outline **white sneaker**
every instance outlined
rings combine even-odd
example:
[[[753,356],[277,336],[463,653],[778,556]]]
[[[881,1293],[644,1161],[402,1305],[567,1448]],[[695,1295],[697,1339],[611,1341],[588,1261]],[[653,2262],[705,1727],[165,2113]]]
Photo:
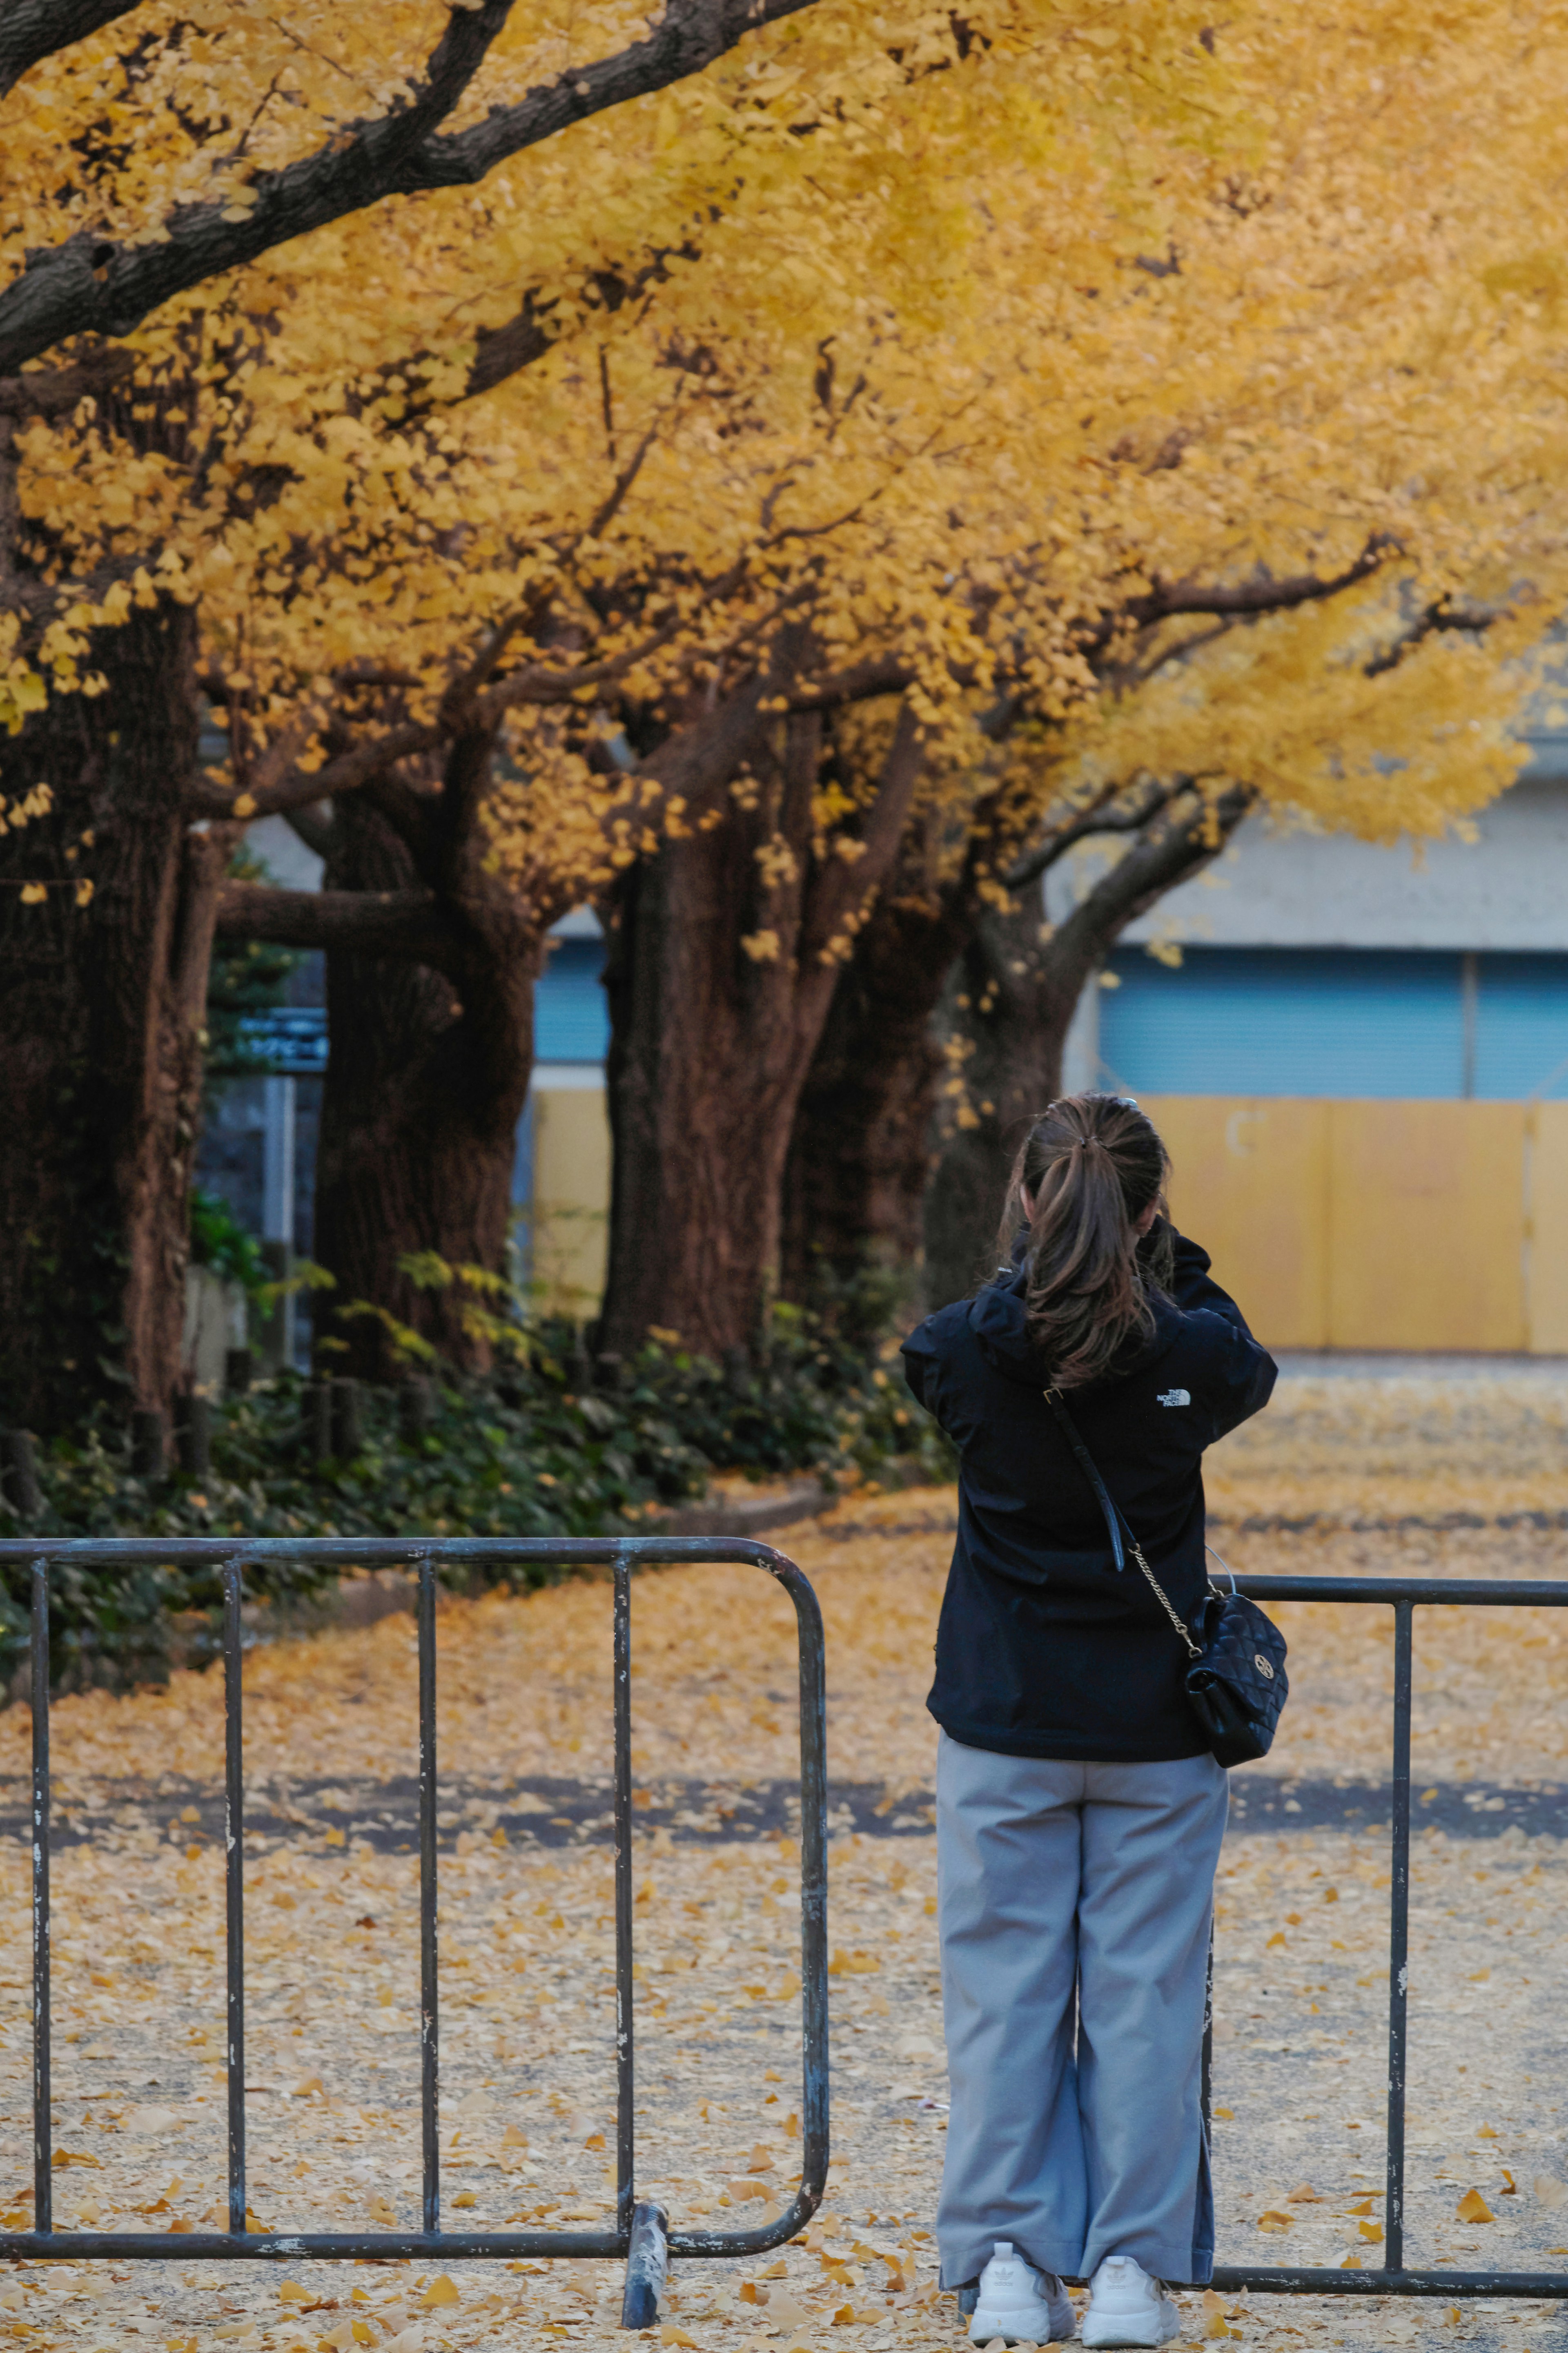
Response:
[[[1010,2344],[1024,2341],[1038,2345],[1071,2338],[1074,2327],[1074,2310],[1058,2276],[1038,2271],[1015,2251],[1011,2242],[996,2242],[993,2257],[987,2262],[980,2277],[978,2299],[968,2330],[972,2342],[979,2346],[999,2337]]]
[[[1103,2260],[1091,2280],[1090,2301],[1082,2324],[1082,2343],[1089,2348],[1160,2348],[1181,2333],[1179,2310],[1161,2282],[1145,2273],[1134,2257],[1115,2255]]]

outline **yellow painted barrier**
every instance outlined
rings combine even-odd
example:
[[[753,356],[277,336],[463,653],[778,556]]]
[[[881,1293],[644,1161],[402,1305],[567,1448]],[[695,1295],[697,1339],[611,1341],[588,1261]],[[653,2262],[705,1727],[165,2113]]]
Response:
[[[611,1138],[604,1087],[551,1087],[546,1080],[534,1092],[533,1172],[531,1252],[535,1299],[542,1308],[582,1319],[597,1312],[605,1285],[611,1175]]]
[[[1527,1105],[1524,1148],[1524,1202],[1528,1348],[1534,1353],[1568,1354],[1568,1101]]]
[[[1568,1353],[1568,1104],[1466,1101],[1189,1097],[1143,1098],[1173,1155],[1173,1213],[1213,1254],[1216,1275],[1238,1298],[1258,1335],[1276,1347],[1406,1351]]]

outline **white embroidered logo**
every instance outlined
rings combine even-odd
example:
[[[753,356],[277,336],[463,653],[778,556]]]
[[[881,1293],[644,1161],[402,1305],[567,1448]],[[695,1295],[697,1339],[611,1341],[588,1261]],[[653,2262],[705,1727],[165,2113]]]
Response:
[[[1189,1406],[1191,1402],[1190,1393],[1185,1388],[1172,1388],[1161,1394],[1157,1401],[1161,1406],[1168,1408],[1177,1408]]]

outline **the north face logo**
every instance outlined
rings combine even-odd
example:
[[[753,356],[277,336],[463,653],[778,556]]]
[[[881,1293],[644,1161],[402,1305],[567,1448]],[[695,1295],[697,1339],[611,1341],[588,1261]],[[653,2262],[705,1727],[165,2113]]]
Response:
[[[1185,1388],[1173,1388],[1160,1394],[1157,1401],[1162,1407],[1177,1408],[1189,1406],[1191,1402],[1190,1393]]]

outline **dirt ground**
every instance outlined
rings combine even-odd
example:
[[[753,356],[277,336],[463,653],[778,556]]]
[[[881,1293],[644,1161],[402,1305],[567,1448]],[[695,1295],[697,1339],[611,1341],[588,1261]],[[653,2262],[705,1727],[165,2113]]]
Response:
[[[821,1596],[829,1653],[834,2159],[826,2207],[805,2240],[771,2260],[679,2264],[658,2335],[709,2353],[926,2348],[957,2338],[953,2301],[936,2293],[931,2218],[946,2117],[929,1808],[935,1730],[922,1707],[954,1507],[948,1491],[847,1497],[828,1518],[780,1537]],[[443,2192],[453,2225],[581,2224],[609,2213],[613,2137],[608,1588],[590,1581],[444,1609],[441,1619]],[[779,2209],[798,2169],[800,2094],[793,1613],[764,1574],[705,1567],[646,1577],[634,1590],[640,2184],[679,2221],[748,2221]],[[1426,1609],[1417,1618],[1407,2260],[1415,2264],[1568,2271],[1562,1952],[1568,1929],[1568,1617],[1550,1609]],[[257,2220],[274,2229],[414,2224],[419,2186],[414,1630],[398,1617],[368,1629],[258,1649],[247,1663],[249,2196]],[[1383,1607],[1286,1606],[1293,1694],[1273,1757],[1237,1776],[1216,1932],[1215,2168],[1221,2262],[1375,2266],[1382,2252],[1391,1627]],[[58,2225],[170,2228],[214,2220],[223,2184],[222,1691],[217,1674],[183,1673],[164,1692],[68,1698],[55,1711],[55,2193]],[[1242,1571],[1568,1579],[1568,1387],[1531,1375],[1511,1382],[1291,1381],[1269,1418],[1217,1451],[1210,1485],[1214,1543]],[[17,2264],[0,2284],[0,2331],[41,2347],[396,2347],[397,2353],[616,2338],[619,2267],[593,2263],[72,2265]],[[1184,2297],[1185,2334],[1281,2348],[1452,2343],[1542,2353],[1564,2334],[1557,2306],[1281,2297]],[[0,2189],[7,2228],[30,2221],[26,1843],[15,1831],[0,1844]],[[28,1717],[0,1715],[0,1799],[25,1785]]]

